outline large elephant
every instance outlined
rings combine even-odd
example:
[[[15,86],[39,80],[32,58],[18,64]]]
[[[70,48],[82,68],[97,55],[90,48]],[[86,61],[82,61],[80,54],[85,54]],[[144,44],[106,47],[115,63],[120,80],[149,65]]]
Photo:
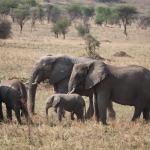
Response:
[[[68,93],[68,84],[69,80],[74,64],[76,64],[86,62],[93,62],[97,60],[92,58],[86,57],[73,57],[64,55],[60,55],[54,56],[49,55],[41,57],[35,65],[32,72],[30,79],[29,86],[29,91],[30,109],[31,113],[34,113],[35,101],[35,97],[37,86],[40,82],[45,80],[48,79],[50,84],[52,84],[54,88],[55,93],[64,93],[64,94]],[[80,95],[88,96],[90,99],[90,104],[87,113],[86,117],[87,119],[93,116],[93,111],[94,113],[93,107],[93,103],[92,98],[93,94],[93,90],[91,89],[86,90],[81,87],[79,87],[75,92]],[[112,103],[111,101],[108,105],[108,109],[109,111],[110,117],[115,118],[115,112],[112,105]]]
[[[30,123],[32,122],[29,116],[27,108],[27,93],[25,85],[17,79],[13,79],[11,80],[2,80],[0,86],[0,120],[4,120],[3,119],[2,102],[6,104],[7,116],[8,119],[12,120],[12,108],[15,112],[15,113],[17,120],[19,124],[22,124],[20,117],[20,110],[22,110],[22,112]]]
[[[82,63],[74,65],[74,67],[70,78],[69,85],[69,93],[73,93],[75,89],[79,86],[84,86],[86,90],[87,89],[93,89],[95,103],[97,103],[96,108],[98,115],[98,116],[100,120],[103,124],[107,124],[106,119],[106,110],[107,104],[110,100],[115,102],[119,104],[126,105],[134,106],[135,108],[134,114],[132,118],[132,122],[133,121],[140,117],[141,112],[143,112],[143,118],[146,120],[150,119],[149,118],[150,94],[150,71],[143,67],[134,65],[123,67],[116,67],[108,65],[100,61],[95,61],[97,62],[87,63]]]

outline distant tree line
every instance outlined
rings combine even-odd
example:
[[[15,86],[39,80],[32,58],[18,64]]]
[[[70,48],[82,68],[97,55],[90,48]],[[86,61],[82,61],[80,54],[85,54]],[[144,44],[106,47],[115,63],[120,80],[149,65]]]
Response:
[[[140,25],[148,26],[150,25],[149,16],[140,17],[139,19],[138,15],[138,11],[136,7],[129,5],[116,5],[115,7],[111,6],[98,6],[95,8],[91,6],[86,6],[79,4],[75,3],[69,4],[64,7],[59,7],[61,6],[51,4],[48,0],[47,2],[43,4],[38,3],[36,0],[0,0],[0,16],[1,14],[0,23],[3,20],[7,19],[8,14],[12,19],[12,23],[14,22],[18,24],[20,27],[20,34],[23,30],[24,25],[29,19],[31,23],[31,32],[33,27],[35,27],[36,21],[38,21],[42,24],[45,19],[48,23],[52,23],[51,30],[55,35],[56,39],[61,33],[62,35],[65,40],[65,36],[69,30],[68,29],[71,24],[74,24],[75,28],[78,32],[79,36],[83,36],[90,33],[90,26],[91,28],[90,21],[93,20],[98,26],[105,25],[103,26],[114,25],[123,26],[124,28],[124,34],[127,35],[127,26],[132,24],[131,23],[136,19],[137,19],[141,20]],[[99,0],[97,1],[104,2],[114,1],[116,2],[118,0]],[[5,20],[5,24],[9,22],[8,29],[8,31],[11,30],[11,26],[10,22],[8,21],[6,22]],[[5,38],[10,37],[10,34],[9,35],[9,36],[5,36]],[[1,31],[2,33],[4,29],[0,29]],[[5,32],[5,34],[8,33],[10,33],[9,32]],[[77,22],[78,19],[78,24]]]

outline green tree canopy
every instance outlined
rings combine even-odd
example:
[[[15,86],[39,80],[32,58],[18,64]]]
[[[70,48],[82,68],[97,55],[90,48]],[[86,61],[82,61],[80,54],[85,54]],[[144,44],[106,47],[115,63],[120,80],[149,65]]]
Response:
[[[99,6],[96,8],[96,11],[98,15],[97,20],[99,20],[99,21],[101,20],[102,21],[105,22],[105,25],[108,23],[108,20],[110,19],[112,13],[112,9],[110,7],[103,7],[103,6]],[[99,17],[101,17],[101,19]],[[98,18],[99,18],[99,19]]]
[[[63,19],[60,19],[57,23],[52,26],[51,30],[55,33],[55,37],[58,37],[58,33],[63,35],[63,39],[65,39],[65,36],[68,31],[68,28],[71,24],[70,19],[65,18],[61,18]]]
[[[53,6],[51,13],[51,22],[56,23],[61,17],[61,13],[62,11],[59,6],[55,5],[56,6]]]
[[[7,16],[10,12],[10,10],[17,7],[18,6],[18,2],[15,0],[1,0],[0,3],[0,14],[3,14]]]
[[[77,18],[81,18],[82,16],[82,8],[81,10],[82,6],[79,4],[70,4],[65,7],[65,8],[67,12],[70,17],[70,19],[71,21],[77,19]]]
[[[12,13],[13,17],[14,17],[16,22],[20,25],[20,32],[22,32],[23,27],[25,23],[29,18],[30,13],[29,8],[29,7],[25,5],[21,5],[21,4],[17,7],[19,8],[14,9]]]
[[[137,9],[135,6],[127,5],[119,5],[115,7],[115,11],[119,14],[118,15],[122,22],[124,27],[124,34],[127,35],[127,25],[131,23],[133,19],[134,20],[137,16],[137,12],[138,14]]]

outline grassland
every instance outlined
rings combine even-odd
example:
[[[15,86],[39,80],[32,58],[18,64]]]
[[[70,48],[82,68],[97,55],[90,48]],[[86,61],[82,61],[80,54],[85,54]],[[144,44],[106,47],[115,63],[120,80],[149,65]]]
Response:
[[[104,126],[95,122],[94,118],[84,123],[85,124],[70,121],[68,114],[61,124],[57,124],[56,115],[51,108],[49,111],[49,121],[46,121],[44,107],[46,98],[53,93],[53,89],[47,83],[43,83],[38,86],[36,100],[36,108],[35,108],[37,115],[32,116],[35,125],[27,126],[25,120],[22,118],[25,125],[21,126],[17,125],[15,116],[13,114],[13,123],[7,123],[6,119],[4,123],[0,123],[0,149],[15,150],[15,149],[22,150],[38,149],[45,150],[82,150],[86,149],[91,150],[108,150],[112,149],[117,150],[125,150],[130,149],[146,150],[150,149],[150,124],[143,123],[142,117],[135,123],[130,122],[133,112],[133,108],[128,106],[122,106],[114,103],[114,108],[116,111],[117,116],[116,121],[108,120],[109,126]],[[53,55],[62,54],[78,56],[82,56],[86,55],[84,40],[78,36],[73,24],[70,28],[65,40],[60,36],[57,40],[50,31],[51,24],[44,23],[43,25],[37,22],[35,28],[31,33],[30,22],[27,22],[24,27],[21,35],[17,24],[12,23],[13,38],[6,40],[0,40],[0,79],[13,78],[18,78],[25,83],[29,80],[30,75],[32,68],[37,60],[44,55],[51,54]],[[102,57],[112,60],[110,61],[105,60],[105,63],[117,66],[124,66],[134,64],[142,66],[150,70],[150,27],[146,30],[136,29],[136,23],[127,28],[128,34],[128,41],[123,33],[123,28],[119,28],[118,26],[106,27],[98,27],[91,23],[91,34],[100,41],[104,39],[111,41],[112,42],[101,42],[101,46],[97,51]],[[133,57],[114,57],[113,55],[121,50]],[[88,99],[84,96],[87,105],[88,107]],[[27,90],[28,88],[28,84],[26,84]],[[3,105],[4,111],[6,107]]]

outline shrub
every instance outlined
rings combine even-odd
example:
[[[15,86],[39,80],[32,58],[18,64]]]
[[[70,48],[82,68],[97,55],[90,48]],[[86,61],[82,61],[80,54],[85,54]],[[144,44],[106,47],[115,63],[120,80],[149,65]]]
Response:
[[[86,45],[86,50],[89,57],[90,55],[90,58],[93,54],[97,54],[95,53],[96,47],[97,49],[100,45],[100,42],[94,38],[91,34],[85,34],[84,38]]]
[[[12,36],[11,28],[11,24],[8,20],[4,19],[0,19],[0,39],[5,39],[13,37]]]
[[[84,26],[81,24],[77,26],[76,27],[77,32],[78,30],[78,35],[82,37],[86,34],[88,33],[88,29]]]

